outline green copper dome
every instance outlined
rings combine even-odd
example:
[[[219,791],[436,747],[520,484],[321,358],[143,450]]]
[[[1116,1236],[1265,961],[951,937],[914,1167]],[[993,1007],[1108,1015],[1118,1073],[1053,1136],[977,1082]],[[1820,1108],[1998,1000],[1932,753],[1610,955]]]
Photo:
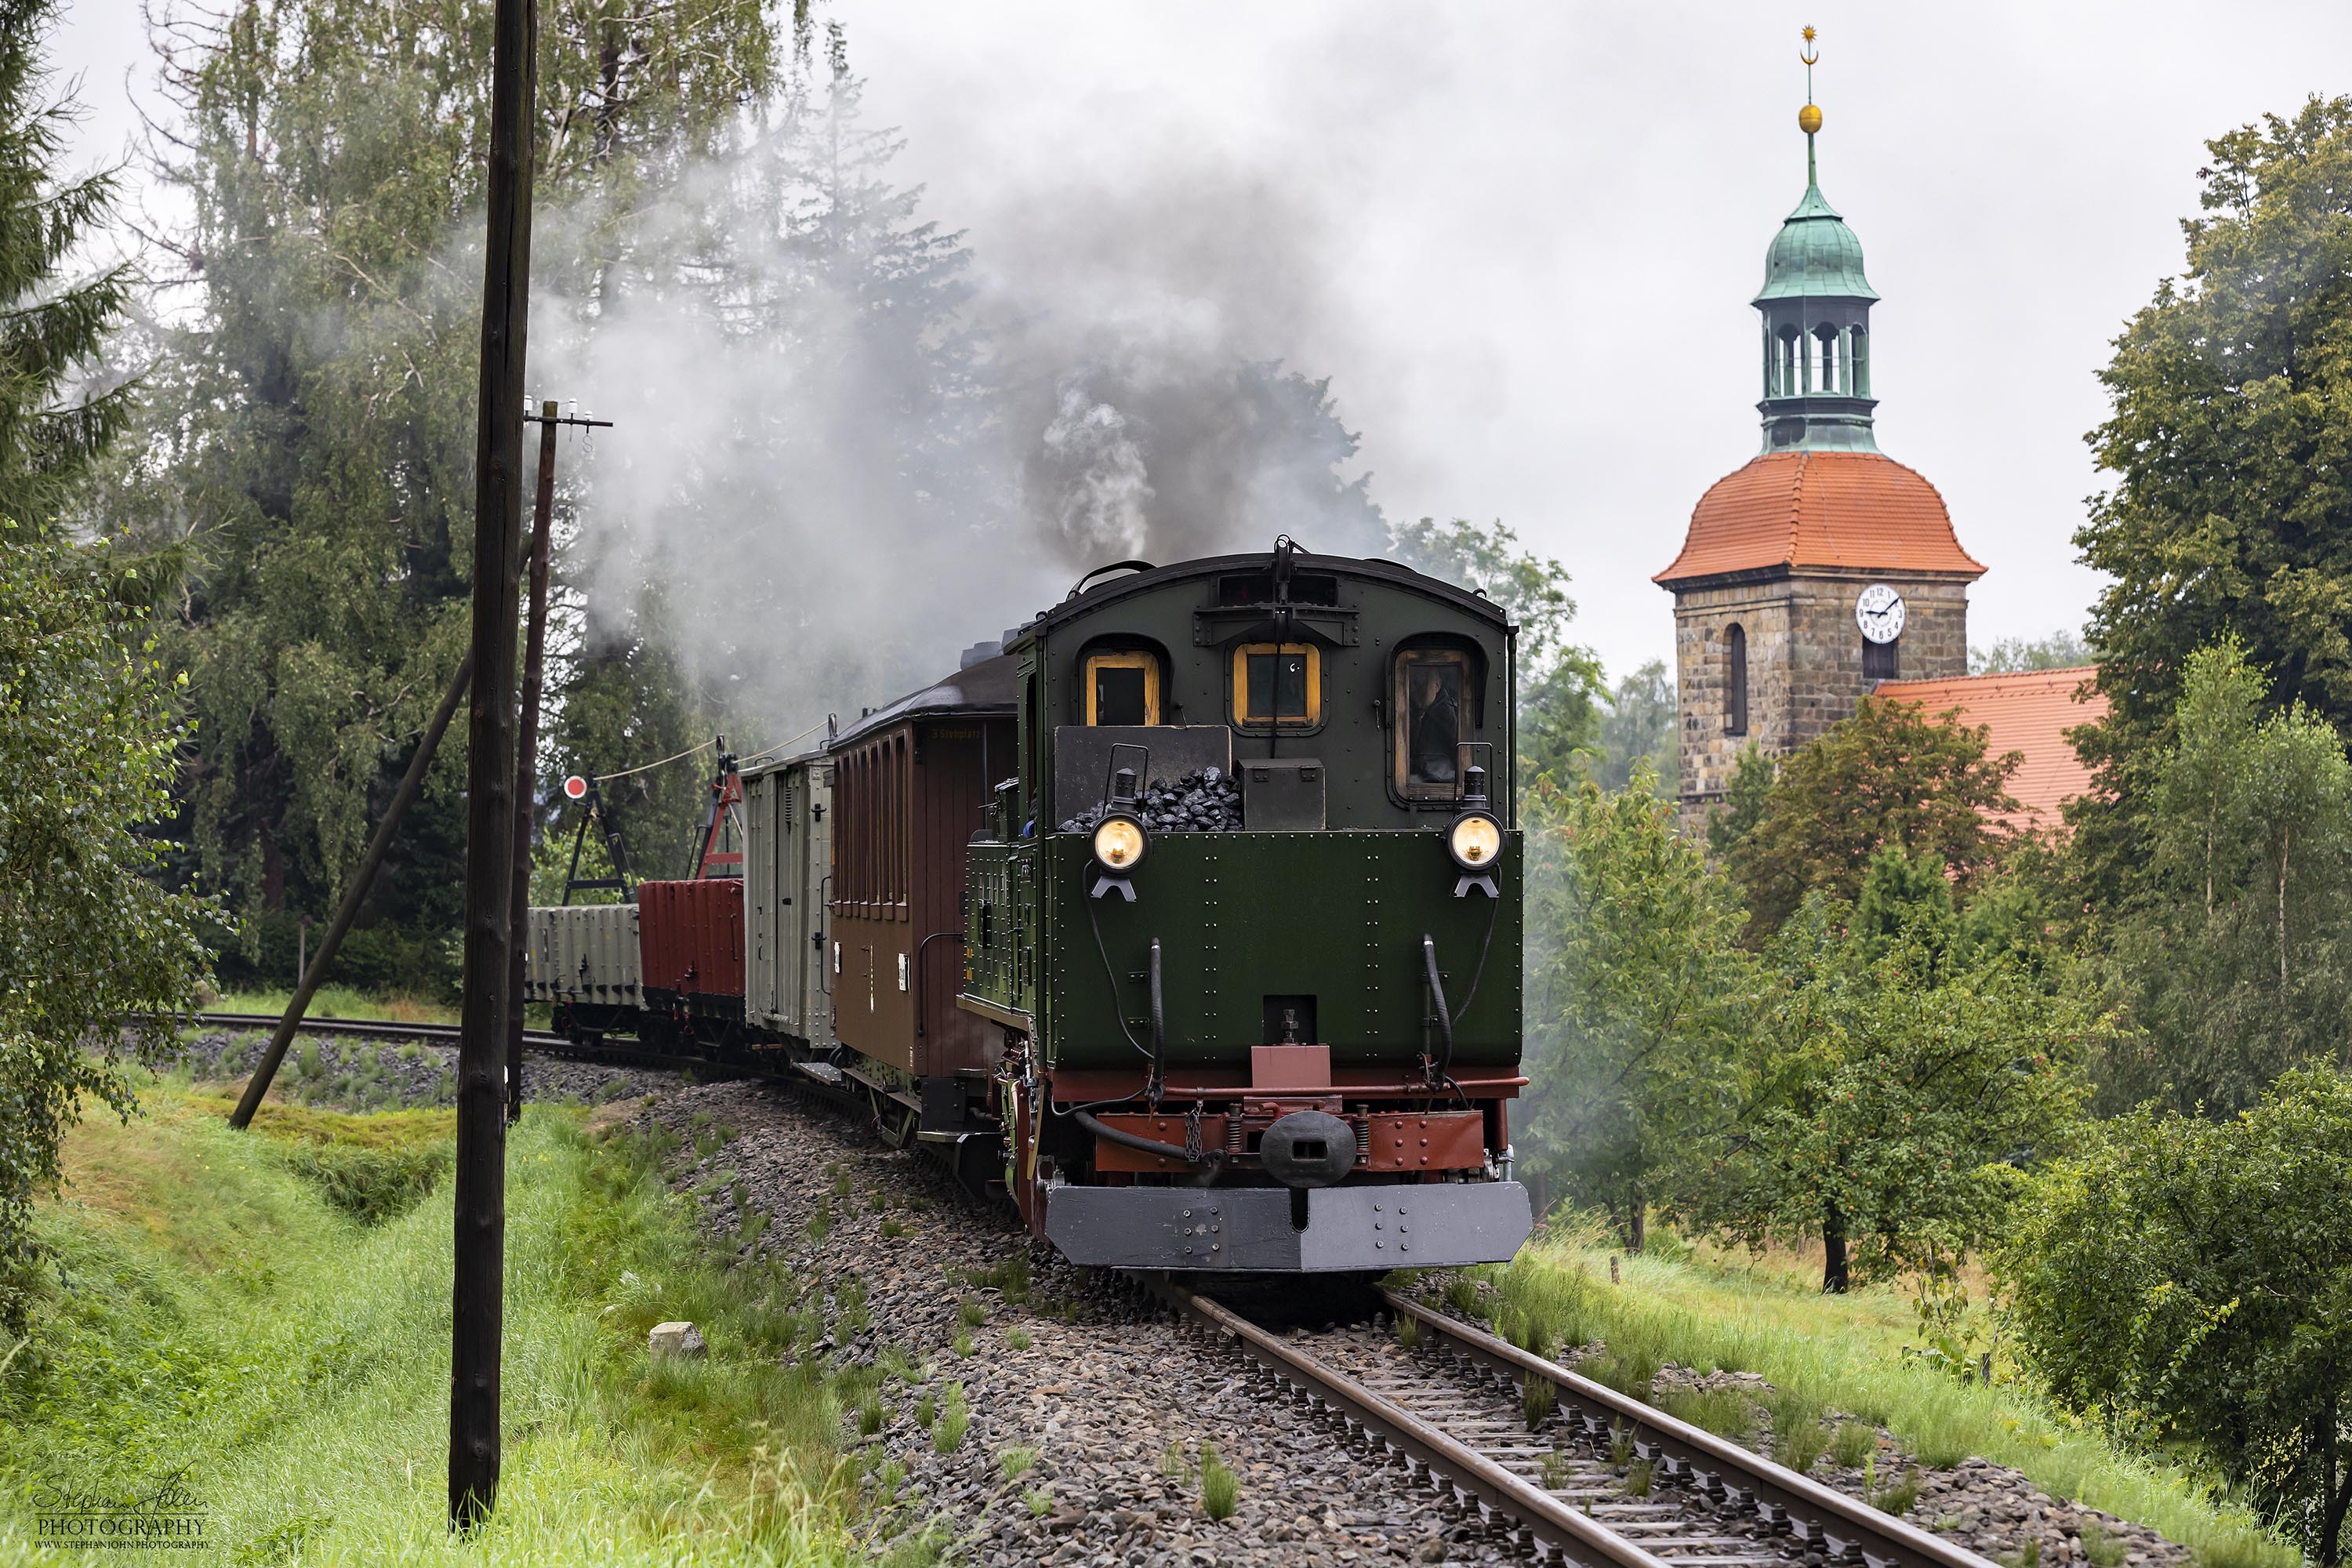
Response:
[[[1752,303],[1759,307],[1775,300],[1834,298],[1874,302],[1879,298],[1866,280],[1860,242],[1835,209],[1829,205],[1811,177],[1807,190],[1768,249],[1767,276],[1762,289]]]

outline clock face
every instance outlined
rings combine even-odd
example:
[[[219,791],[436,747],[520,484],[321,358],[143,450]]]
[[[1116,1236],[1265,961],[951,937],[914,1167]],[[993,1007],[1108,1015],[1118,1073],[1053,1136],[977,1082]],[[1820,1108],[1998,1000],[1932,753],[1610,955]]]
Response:
[[[1902,634],[1906,617],[1906,606],[1901,595],[1890,586],[1879,583],[1864,588],[1857,597],[1854,617],[1864,637],[1873,643],[1886,644],[1895,641]]]

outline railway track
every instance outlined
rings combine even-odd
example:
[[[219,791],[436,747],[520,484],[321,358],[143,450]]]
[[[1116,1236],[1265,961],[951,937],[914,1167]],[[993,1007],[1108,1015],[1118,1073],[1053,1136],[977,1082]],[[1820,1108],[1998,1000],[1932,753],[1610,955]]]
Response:
[[[460,1027],[456,1025],[382,1020],[306,1017],[300,1025],[300,1032],[383,1038],[404,1038],[456,1045],[459,1040]],[[199,1026],[240,1029],[274,1029],[280,1021],[280,1015],[221,1012],[197,1012],[193,1017]],[[566,1037],[547,1031],[525,1030],[524,1044],[529,1048],[568,1051],[572,1048]]]
[[[1438,1488],[1441,1510],[1482,1523],[1488,1539],[1537,1559],[1609,1568],[1992,1568],[1989,1561],[1727,1441],[1391,1291],[1379,1292],[1389,1321],[1416,1325],[1414,1349],[1378,1321],[1288,1338],[1207,1297],[1162,1279],[1150,1287],[1205,1332],[1230,1342],[1252,1363],[1269,1406],[1284,1404],[1329,1422],[1335,1437],[1375,1465],[1398,1466],[1405,1481]],[[1530,1412],[1529,1382],[1550,1385],[1550,1410],[1530,1422]]]
[[[1375,1466],[1396,1467],[1401,1483],[1437,1488],[1440,1509],[1531,1558],[1597,1568],[1999,1568],[1988,1560],[1655,1408],[1391,1290],[1377,1293],[1384,1319],[1289,1337],[1165,1276],[1129,1275],[1204,1333],[1230,1344],[1252,1363],[1268,1410],[1289,1407],[1328,1423],[1334,1438]],[[549,1031],[527,1031],[524,1044],[533,1051],[644,1066],[747,1071],[698,1058],[580,1047]],[[306,1032],[456,1043],[457,1025],[320,1018],[304,1023]],[[195,1022],[216,1027],[267,1029],[278,1023],[276,1015],[200,1013]],[[817,1100],[840,1098],[796,1073],[752,1070]],[[1549,1385],[1549,1410],[1529,1421],[1530,1401],[1530,1383]],[[1412,1322],[1417,1342],[1409,1350],[1393,1326]]]

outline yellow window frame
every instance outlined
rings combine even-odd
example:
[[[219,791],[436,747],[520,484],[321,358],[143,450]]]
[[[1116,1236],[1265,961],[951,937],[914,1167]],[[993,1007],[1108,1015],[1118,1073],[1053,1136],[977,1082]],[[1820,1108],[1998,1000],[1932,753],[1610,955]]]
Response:
[[[1319,648],[1312,643],[1297,644],[1265,642],[1236,645],[1232,657],[1232,708],[1234,724],[1246,727],[1308,729],[1321,723],[1321,675]],[[1253,654],[1279,656],[1295,650],[1306,654],[1305,684],[1306,715],[1302,718],[1255,714],[1249,710],[1248,659]]]
[[[1144,673],[1145,724],[1155,726],[1161,724],[1160,672],[1157,657],[1145,649],[1097,651],[1085,656],[1081,665],[1085,702],[1085,722],[1089,728],[1098,724],[1097,671],[1108,668],[1140,668]]]
[[[1461,744],[1474,729],[1468,710],[1474,702],[1471,656],[1464,649],[1425,644],[1402,647],[1394,657],[1391,715],[1393,778],[1397,792],[1410,801],[1453,801],[1460,798]],[[1410,670],[1416,664],[1450,665],[1459,670],[1464,711],[1457,715],[1456,780],[1451,783],[1413,780],[1411,775],[1410,754],[1411,709],[1409,685]]]

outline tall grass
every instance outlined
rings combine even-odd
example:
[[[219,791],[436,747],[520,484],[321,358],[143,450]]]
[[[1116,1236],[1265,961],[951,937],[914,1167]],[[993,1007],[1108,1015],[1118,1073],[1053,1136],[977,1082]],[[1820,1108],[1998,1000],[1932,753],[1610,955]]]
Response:
[[[148,1121],[83,1126],[68,1148],[71,1187],[37,1222],[63,1264],[64,1282],[37,1302],[34,1338],[0,1380],[0,1487],[14,1496],[60,1479],[103,1490],[136,1489],[183,1466],[226,1560],[374,1564],[444,1557],[451,1220],[445,1201],[424,1201],[372,1226],[354,1221],[286,1163],[283,1140],[229,1132],[212,1109],[161,1091]],[[857,1472],[838,1455],[842,1393],[788,1354],[799,1326],[764,1297],[771,1283],[709,1266],[693,1228],[641,1149],[589,1143],[568,1113],[533,1108],[509,1141],[503,1470],[497,1514],[475,1550],[499,1563],[846,1564],[866,1555],[851,1536]],[[645,1331],[664,1317],[696,1320],[710,1344],[707,1359],[648,1361]],[[0,1560],[32,1558],[29,1515],[0,1510]]]
[[[306,1016],[333,1019],[377,1020],[407,1023],[458,1023],[457,1009],[446,1001],[403,995],[376,995],[347,985],[325,984],[315,993],[306,1010]],[[264,987],[226,992],[209,1011],[281,1015],[291,998],[291,988]]]
[[[1968,1385],[1905,1361],[1900,1352],[1912,1335],[1909,1300],[1884,1288],[1831,1299],[1784,1279],[1696,1260],[1637,1255],[1622,1258],[1622,1285],[1607,1283],[1605,1253],[1571,1238],[1531,1244],[1510,1267],[1480,1271],[1493,1287],[1498,1318],[1513,1319],[1568,1347],[1602,1342],[1606,1349],[1580,1364],[1584,1374],[1644,1398],[1660,1364],[1759,1373],[1780,1391],[1769,1403],[1777,1446],[1801,1469],[1819,1458],[1825,1440],[1819,1412],[1832,1407],[1890,1430],[1911,1456],[1939,1468],[1973,1455],[2021,1470],[2043,1489],[2150,1526],[2196,1551],[2202,1568],[2292,1568],[2296,1555],[2235,1502],[2213,1501],[2214,1477],[2115,1446],[2059,1415],[2028,1387]],[[1729,1406],[1707,1413],[1731,1424]]]

